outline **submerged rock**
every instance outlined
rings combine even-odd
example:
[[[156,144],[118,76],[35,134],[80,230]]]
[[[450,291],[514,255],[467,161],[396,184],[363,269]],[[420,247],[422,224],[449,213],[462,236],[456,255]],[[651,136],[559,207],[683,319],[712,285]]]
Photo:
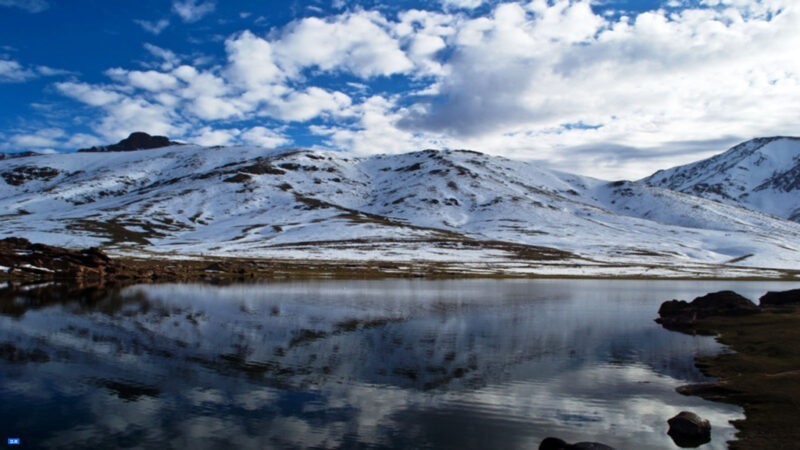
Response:
[[[687,448],[697,447],[711,441],[711,426],[708,420],[702,418],[693,412],[683,411],[672,418],[668,420],[669,427],[668,434],[672,439],[674,443],[680,447]]]
[[[760,309],[748,299],[732,291],[720,291],[695,298],[690,304],[685,301],[674,300],[663,302],[658,312],[660,317],[655,321],[667,327],[679,327],[692,325],[696,320],[713,316],[739,316],[759,313]]]
[[[793,290],[774,292],[776,291],[769,291],[759,299],[760,306],[779,306],[800,305],[800,289],[795,289]]]
[[[547,437],[540,443],[539,450],[614,450],[614,448],[601,443],[591,442],[579,442],[574,444],[570,444],[558,438],[551,437]]]

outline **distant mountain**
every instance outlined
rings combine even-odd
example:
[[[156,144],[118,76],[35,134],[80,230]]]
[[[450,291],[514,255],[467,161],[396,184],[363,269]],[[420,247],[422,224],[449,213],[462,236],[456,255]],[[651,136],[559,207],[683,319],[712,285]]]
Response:
[[[732,205],[745,207],[795,221],[800,223],[800,138],[790,137],[772,137],[755,139],[738,145],[723,153],[705,160],[657,172],[641,181],[648,184],[698,196]]]
[[[153,149],[166,147],[174,145],[181,145],[179,142],[170,141],[166,136],[152,136],[144,132],[134,132],[127,137],[116,144],[81,149],[77,152],[104,152],[131,151]]]
[[[0,160],[11,159],[15,158],[35,156],[39,155],[39,153],[31,151],[23,151],[25,152],[5,153],[0,153]]]
[[[17,236],[40,242],[71,247],[102,245],[111,253],[178,257],[223,256],[353,261],[428,261],[477,267],[484,272],[502,271],[581,275],[589,273],[654,274],[677,271],[685,275],[725,274],[723,266],[796,269],[800,256],[800,224],[742,208],[638,182],[609,182],[545,169],[534,164],[467,151],[422,151],[405,154],[355,157],[333,151],[271,150],[247,147],[213,148],[183,145],[138,152],[116,152],[57,154],[7,160],[0,167],[0,237]]]

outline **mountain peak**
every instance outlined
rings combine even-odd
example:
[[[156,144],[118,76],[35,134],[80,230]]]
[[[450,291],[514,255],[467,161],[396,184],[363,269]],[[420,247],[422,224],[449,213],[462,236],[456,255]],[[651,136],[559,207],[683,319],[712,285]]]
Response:
[[[796,191],[800,191],[800,138],[786,136],[758,137],[735,146],[725,152],[701,161],[660,171],[642,180],[647,184],[682,192],[737,206],[742,206],[796,221],[800,220],[800,205],[797,204]]]
[[[104,146],[94,147],[78,150],[78,152],[103,152],[132,151],[160,148],[175,145],[179,145],[179,143],[172,141],[165,136],[152,136],[147,133],[138,131],[132,133],[126,138],[115,144]]]

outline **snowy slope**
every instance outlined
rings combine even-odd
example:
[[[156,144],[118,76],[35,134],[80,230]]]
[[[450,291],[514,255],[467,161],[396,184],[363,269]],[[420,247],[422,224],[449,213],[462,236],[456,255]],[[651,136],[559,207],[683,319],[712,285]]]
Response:
[[[640,183],[614,183],[543,169],[533,164],[466,151],[426,151],[358,158],[337,152],[176,146],[159,149],[125,152],[44,155],[0,161],[0,236],[23,236],[35,241],[70,246],[103,245],[112,252],[318,259],[477,262],[558,260],[568,264],[667,265],[713,264],[796,269],[800,260],[800,224],[752,211]]]
[[[772,137],[755,139],[738,145],[723,153],[702,161],[657,172],[641,181],[649,184],[698,196],[737,206],[741,206],[795,221],[800,222],[800,138],[784,137]]]

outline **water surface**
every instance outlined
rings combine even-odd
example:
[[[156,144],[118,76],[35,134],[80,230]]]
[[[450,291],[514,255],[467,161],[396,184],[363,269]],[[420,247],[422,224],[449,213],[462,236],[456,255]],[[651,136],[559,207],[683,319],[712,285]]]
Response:
[[[0,290],[0,430],[7,437],[20,437],[27,448],[535,448],[545,436],[557,436],[569,441],[595,440],[620,448],[676,448],[666,433],[666,420],[681,410],[691,410],[712,421],[712,442],[702,448],[723,448],[734,432],[728,421],[743,416],[739,408],[675,394],[675,386],[705,379],[693,365],[694,355],[718,353],[722,348],[711,339],[665,331],[652,321],[661,301],[673,298],[690,299],[714,290],[733,289],[754,300],[768,290],[796,288],[798,283],[559,280],[384,280],[376,281],[312,281],[222,286],[196,284],[140,285],[117,290],[80,290],[63,286]]]

